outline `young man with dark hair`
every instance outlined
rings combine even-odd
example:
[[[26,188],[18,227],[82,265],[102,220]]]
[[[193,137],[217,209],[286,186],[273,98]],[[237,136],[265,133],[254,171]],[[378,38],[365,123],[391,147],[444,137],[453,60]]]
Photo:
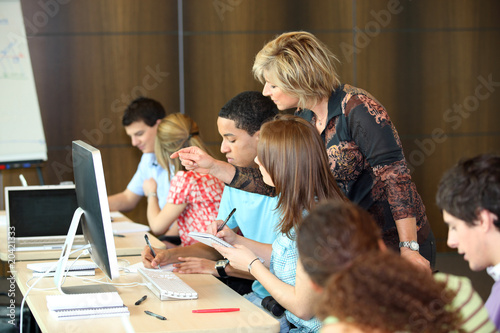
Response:
[[[221,150],[229,163],[246,168],[258,168],[254,160],[257,155],[257,146],[260,128],[263,123],[273,118],[278,112],[273,102],[259,92],[253,91],[246,91],[237,95],[230,100],[221,108],[217,121],[218,132],[222,137]],[[212,274],[219,278],[256,305],[261,307],[262,299],[270,295],[258,281],[248,281],[250,285],[234,278],[254,279],[252,275],[245,271],[237,270],[214,249],[202,243],[198,243],[190,246],[165,250],[155,249],[157,257],[153,258],[149,248],[145,246],[142,256],[143,262],[146,267],[155,267],[170,263],[175,263],[176,271],[182,273],[205,273]],[[217,220],[225,220],[233,208],[237,209],[226,225],[233,229],[238,230],[246,237],[256,241],[271,244],[277,236],[276,226],[280,219],[279,215],[276,210],[277,204],[277,198],[244,191],[225,186],[219,209]],[[281,316],[280,323],[283,327],[289,327],[285,316]]]
[[[221,108],[217,122],[217,127],[222,138],[221,151],[226,157],[229,163],[244,167],[257,167],[254,160],[257,154],[257,145],[260,125],[277,114],[277,110],[271,100],[259,92],[247,91],[237,95],[230,100]],[[236,207],[236,211],[226,224],[231,228],[238,227],[247,237],[251,237],[250,233],[257,233],[257,241],[272,243],[276,235],[275,227],[279,217],[274,213],[277,203],[277,198],[265,196],[239,190],[225,186],[218,214],[218,219],[225,220],[231,210]],[[234,270],[227,263],[216,268],[216,261],[223,258],[216,250],[202,243],[198,243],[191,246],[165,250],[155,250],[156,258],[152,257],[148,246],[142,253],[143,261],[146,266],[154,266],[182,261],[177,267],[181,272],[190,273],[211,273],[217,276],[231,275],[234,273],[241,277],[251,277],[240,270]]]
[[[160,208],[164,206],[169,192],[170,182],[168,174],[156,161],[154,150],[154,146],[157,128],[160,121],[165,117],[166,113],[162,105],[158,102],[152,99],[144,97],[139,97],[130,103],[126,109],[122,119],[122,123],[128,136],[130,136],[132,145],[144,152],[136,172],[124,191],[108,197],[109,205],[111,211],[129,211],[135,208],[144,195],[143,188],[144,179],[154,178],[160,186],[158,188],[158,193],[150,194],[158,196]]]
[[[464,260],[468,261],[471,270],[476,271],[486,269],[495,281],[490,295],[485,305],[493,322],[500,329],[500,222],[500,156],[485,154],[468,159],[462,160],[444,174],[439,184],[436,197],[437,205],[442,209],[444,222],[449,226],[447,245],[452,248],[456,248],[459,254],[464,254]]]

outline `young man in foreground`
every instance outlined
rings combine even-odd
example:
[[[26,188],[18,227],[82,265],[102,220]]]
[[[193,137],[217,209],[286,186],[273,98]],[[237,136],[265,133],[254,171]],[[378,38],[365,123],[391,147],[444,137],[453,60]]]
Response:
[[[500,213],[500,156],[490,155],[480,155],[473,158],[463,160],[446,172],[441,179],[436,197],[437,205],[442,209],[444,222],[448,225],[449,229],[447,243],[449,247],[457,249],[458,253],[464,255],[464,260],[468,261],[471,270],[476,271],[486,269],[488,273],[495,281],[490,295],[485,305],[493,322],[499,330],[500,328],[500,223],[499,219]]]

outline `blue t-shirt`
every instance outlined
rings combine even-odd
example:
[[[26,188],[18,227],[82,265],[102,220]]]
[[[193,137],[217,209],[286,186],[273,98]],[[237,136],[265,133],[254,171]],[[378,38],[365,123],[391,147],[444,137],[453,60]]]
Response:
[[[151,178],[156,179],[157,187],[158,202],[161,210],[165,204],[169,193],[170,183],[167,171],[160,166],[157,161],[154,153],[144,153],[139,164],[136,172],[126,188],[140,196],[144,196],[143,186],[144,180]]]
[[[232,229],[239,227],[243,235],[249,239],[263,243],[272,244],[278,233],[276,226],[280,220],[280,214],[276,209],[278,198],[252,193],[226,186],[224,189],[217,218],[219,220],[225,220],[233,208],[237,209],[226,225]],[[252,285],[252,289],[259,297],[263,298],[270,295],[260,283],[256,280]]]

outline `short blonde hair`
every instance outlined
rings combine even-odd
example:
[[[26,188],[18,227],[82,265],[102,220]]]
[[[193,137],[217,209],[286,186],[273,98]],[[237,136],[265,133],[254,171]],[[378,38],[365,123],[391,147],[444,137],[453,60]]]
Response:
[[[256,56],[252,70],[255,78],[265,85],[265,74],[284,92],[299,99],[298,108],[310,108],[323,99],[328,98],[335,89],[340,86],[340,81],[334,64],[340,60],[320,41],[313,34],[303,31],[284,33],[267,43]]]
[[[157,160],[161,167],[167,170],[170,179],[172,172],[172,166],[174,169],[174,176],[178,171],[185,170],[180,161],[180,159],[171,159],[170,155],[179,149],[191,146],[196,146],[210,154],[210,153],[200,136],[198,125],[189,117],[180,113],[173,113],[162,119],[158,126],[155,142],[155,153]]]

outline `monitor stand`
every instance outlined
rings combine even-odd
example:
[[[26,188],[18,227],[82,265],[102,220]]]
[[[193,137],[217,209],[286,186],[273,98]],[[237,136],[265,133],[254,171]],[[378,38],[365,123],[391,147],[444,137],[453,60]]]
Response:
[[[59,291],[63,294],[99,293],[117,291],[115,287],[111,285],[100,284],[94,285],[81,285],[65,287],[61,286],[64,282],[66,273],[65,268],[72,250],[73,244],[77,229],[84,211],[79,206],[75,211],[72,220],[57,266],[54,277],[54,281]],[[91,245],[89,244],[78,250],[91,250]]]

